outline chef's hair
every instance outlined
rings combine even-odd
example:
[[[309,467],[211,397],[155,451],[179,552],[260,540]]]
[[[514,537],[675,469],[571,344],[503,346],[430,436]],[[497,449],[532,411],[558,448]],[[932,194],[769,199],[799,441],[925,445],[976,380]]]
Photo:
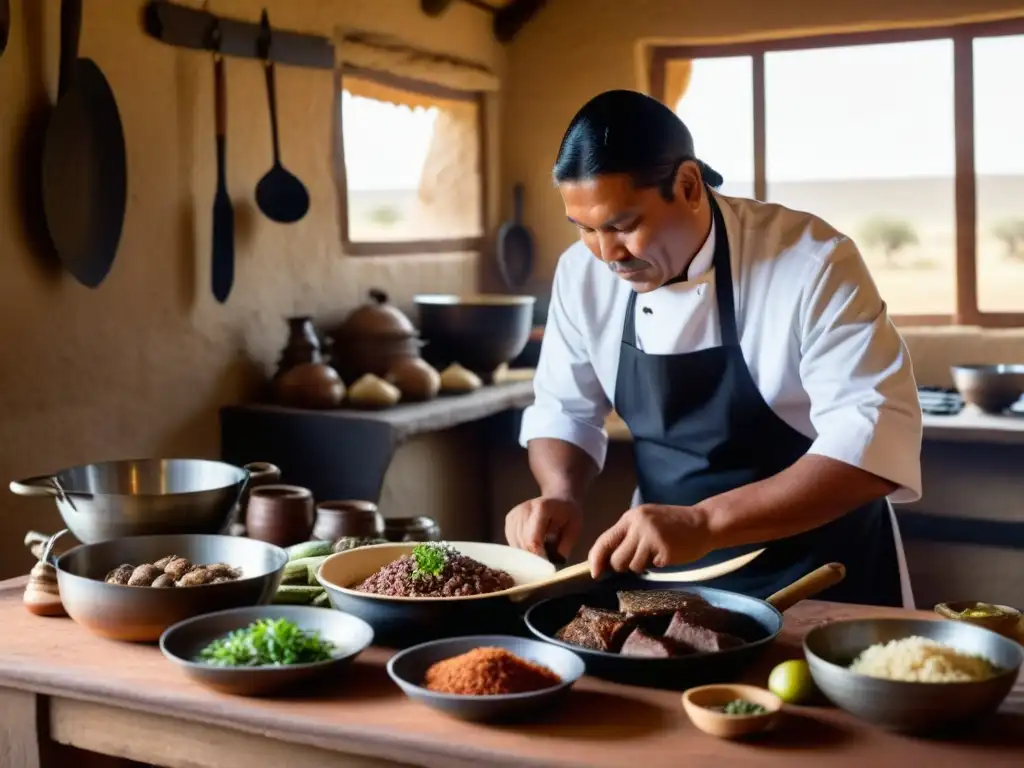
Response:
[[[574,116],[561,142],[553,171],[555,183],[584,181],[600,175],[622,173],[629,174],[636,186],[642,188],[657,187],[664,198],[670,201],[674,198],[674,181],[680,165],[689,159],[696,162],[706,183],[717,189],[723,182],[723,176],[695,157],[692,136],[682,120],[670,109],[658,100],[638,92],[629,90],[608,90],[591,99]]]

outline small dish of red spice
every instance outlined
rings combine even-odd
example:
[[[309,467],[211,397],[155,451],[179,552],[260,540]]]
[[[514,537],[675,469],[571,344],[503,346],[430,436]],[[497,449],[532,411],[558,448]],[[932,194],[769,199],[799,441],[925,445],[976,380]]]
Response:
[[[390,677],[409,697],[430,707],[461,719],[477,721],[536,719],[551,705],[561,701],[585,670],[583,659],[571,650],[536,640],[512,636],[488,635],[440,639],[414,646],[399,652],[388,661],[387,670]]]
[[[503,695],[532,692],[556,686],[562,682],[561,678],[547,667],[521,658],[505,648],[495,647],[479,647],[457,656],[440,661],[428,668],[424,677],[424,687],[437,693],[463,695]]]

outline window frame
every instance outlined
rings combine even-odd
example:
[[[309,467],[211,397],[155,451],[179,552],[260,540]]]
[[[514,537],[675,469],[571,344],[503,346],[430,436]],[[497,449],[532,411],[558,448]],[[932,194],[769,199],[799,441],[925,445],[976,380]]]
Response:
[[[762,200],[767,198],[765,96],[765,54],[773,52],[945,39],[951,39],[953,44],[955,166],[954,172],[956,232],[955,276],[956,304],[954,314],[912,315],[893,315],[893,321],[905,325],[962,325],[1001,328],[1024,326],[1024,312],[982,312],[978,306],[977,285],[977,209],[974,136],[974,86],[973,41],[978,38],[1024,34],[1024,17],[1006,20],[913,28],[794,37],[738,43],[680,46],[654,45],[651,50],[649,77],[650,94],[661,101],[665,98],[666,68],[669,61],[742,56],[750,56],[752,60],[755,198]]]
[[[353,241],[350,237],[347,176],[345,164],[342,119],[337,121],[338,135],[334,138],[342,151],[335,165],[335,182],[338,196],[340,229],[343,252],[348,256],[377,256],[448,253],[482,251],[485,242],[487,225],[488,147],[486,134],[487,122],[484,92],[459,90],[415,79],[351,65],[345,65],[336,86],[337,110],[343,97],[345,76],[355,77],[417,94],[444,100],[475,103],[477,108],[478,174],[480,181],[480,235],[471,237],[418,240],[378,241]]]

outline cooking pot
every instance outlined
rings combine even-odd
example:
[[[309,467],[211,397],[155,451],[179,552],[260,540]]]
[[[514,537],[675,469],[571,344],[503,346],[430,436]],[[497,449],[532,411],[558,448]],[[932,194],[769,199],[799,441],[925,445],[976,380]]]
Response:
[[[400,310],[389,302],[388,295],[380,289],[371,289],[368,293],[369,301],[349,314],[340,325],[328,334],[334,342],[335,353],[332,364],[346,384],[352,384],[361,376],[369,372],[383,379],[397,360],[405,358],[419,358],[421,349],[424,344],[411,320]]]

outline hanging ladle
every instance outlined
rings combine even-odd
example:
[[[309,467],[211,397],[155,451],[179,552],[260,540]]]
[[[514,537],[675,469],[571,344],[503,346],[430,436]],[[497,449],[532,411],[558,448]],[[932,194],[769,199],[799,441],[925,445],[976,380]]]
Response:
[[[259,52],[264,64],[271,125],[274,165],[259,181],[256,190],[256,200],[259,208],[269,219],[281,223],[293,223],[303,218],[309,209],[310,201],[308,192],[302,182],[282,165],[280,158],[278,134],[274,63],[270,60],[271,40],[271,32],[268,13],[264,10],[261,17],[261,34],[259,40]]]

